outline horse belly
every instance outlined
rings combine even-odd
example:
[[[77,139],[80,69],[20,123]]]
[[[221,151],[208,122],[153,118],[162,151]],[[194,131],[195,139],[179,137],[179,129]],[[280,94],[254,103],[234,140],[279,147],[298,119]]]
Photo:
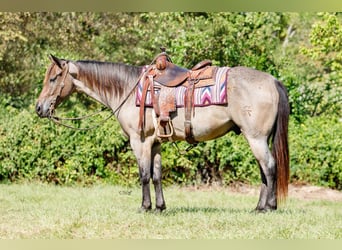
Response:
[[[231,119],[229,118],[227,106],[212,105],[207,107],[199,107],[195,108],[194,114],[191,118],[192,131],[196,140],[199,141],[205,141],[214,139],[222,136],[228,132],[235,125]],[[176,140],[185,140],[184,123],[184,114],[183,109],[178,109],[177,116],[172,119],[173,127],[174,125],[175,134],[173,138]]]

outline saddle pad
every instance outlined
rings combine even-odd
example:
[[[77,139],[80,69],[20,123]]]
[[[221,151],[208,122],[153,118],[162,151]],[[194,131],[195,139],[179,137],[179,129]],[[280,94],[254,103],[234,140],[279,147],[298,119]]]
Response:
[[[210,86],[195,88],[194,93],[194,107],[202,107],[212,105],[223,105],[228,103],[227,92],[227,83],[229,67],[219,67],[217,71],[214,84]],[[186,87],[182,86],[177,86],[179,87],[175,87],[176,98],[176,107],[184,107],[184,99],[185,95]],[[136,106],[140,106],[142,95],[143,84],[144,78],[139,83],[137,87],[136,96]],[[153,105],[151,99],[151,94],[149,90],[146,96],[145,107],[152,107]],[[156,89],[155,91],[160,91]]]

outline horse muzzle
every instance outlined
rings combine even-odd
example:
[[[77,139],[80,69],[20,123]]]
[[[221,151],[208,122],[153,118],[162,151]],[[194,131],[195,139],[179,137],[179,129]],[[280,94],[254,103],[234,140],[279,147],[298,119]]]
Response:
[[[35,108],[37,115],[41,118],[50,118],[53,114],[54,110],[53,105],[53,103],[49,102],[42,102],[42,103],[38,101]]]

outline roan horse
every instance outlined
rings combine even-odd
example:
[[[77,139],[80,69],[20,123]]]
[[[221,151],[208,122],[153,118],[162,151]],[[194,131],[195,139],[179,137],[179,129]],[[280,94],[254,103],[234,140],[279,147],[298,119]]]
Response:
[[[212,105],[204,107],[196,108],[196,113],[192,118],[192,131],[195,141],[204,141],[217,138],[232,130],[240,132],[245,136],[259,165],[262,183],[256,211],[263,212],[277,209],[278,201],[284,200],[288,194],[289,171],[288,130],[289,104],[286,90],[282,83],[269,74],[246,67],[234,67],[229,69],[227,94],[229,101],[229,105]],[[137,82],[142,72],[143,67],[116,63],[92,61],[74,61],[62,59],[50,56],[51,63],[46,72],[43,88],[36,104],[36,111],[39,116],[53,119],[54,110],[64,99],[74,92],[78,91],[84,93],[111,109],[114,113],[129,141],[138,163],[140,180],[142,187],[142,211],[150,210],[152,206],[150,191],[150,179],[152,179],[155,188],[156,210],[161,211],[166,208],[162,188],[161,141],[156,134],[153,108],[145,108],[145,117],[144,134],[138,129],[139,117],[139,109],[136,105],[135,95],[137,86]],[[178,108],[171,118],[174,129],[172,137],[173,141],[185,140],[184,123],[184,108]],[[269,140],[272,145],[272,153],[269,148]]]

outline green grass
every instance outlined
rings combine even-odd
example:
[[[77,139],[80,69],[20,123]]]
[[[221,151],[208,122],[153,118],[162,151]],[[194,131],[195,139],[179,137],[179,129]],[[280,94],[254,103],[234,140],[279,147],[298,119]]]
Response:
[[[129,188],[105,185],[99,185],[88,187],[66,187],[38,184],[14,184],[8,185],[2,184],[0,188],[0,239],[154,239],[342,239],[342,215],[341,202],[316,201],[307,201],[290,198],[285,205],[275,212],[264,214],[257,214],[251,212],[256,205],[258,197],[254,195],[239,194],[230,192],[222,188],[193,190],[188,188],[169,187],[164,190],[167,206],[167,210],[161,214],[137,212],[141,202],[141,191],[139,187]]]

